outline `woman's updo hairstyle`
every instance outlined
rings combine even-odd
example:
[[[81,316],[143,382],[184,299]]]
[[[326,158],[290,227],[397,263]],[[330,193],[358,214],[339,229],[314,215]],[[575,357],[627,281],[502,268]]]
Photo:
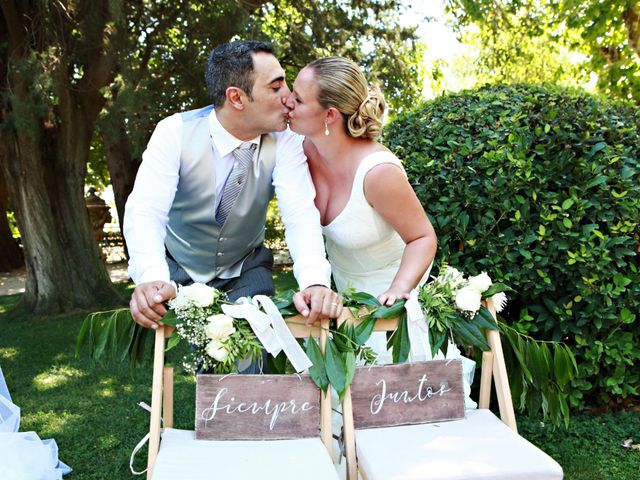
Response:
[[[351,60],[341,57],[325,57],[313,61],[306,66],[312,69],[318,86],[318,102],[324,108],[334,107],[341,113],[345,121],[345,129],[347,134],[355,138],[375,140],[380,137],[386,107],[384,97],[380,89],[376,87],[370,88],[360,68]]]

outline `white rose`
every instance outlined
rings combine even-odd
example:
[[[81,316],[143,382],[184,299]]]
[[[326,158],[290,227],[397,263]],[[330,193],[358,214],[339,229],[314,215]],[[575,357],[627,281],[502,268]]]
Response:
[[[480,308],[481,304],[481,293],[475,288],[471,286],[467,285],[458,291],[455,297],[455,301],[457,308],[464,311],[475,312]]]
[[[179,294],[183,295],[186,299],[198,307],[205,307],[212,304],[216,295],[216,290],[213,288],[201,283],[195,283],[191,285],[180,287]]]
[[[486,291],[492,284],[492,282],[490,278],[486,272],[482,272],[482,273],[474,277],[470,277],[468,281],[470,286],[477,290],[481,293]]]
[[[213,358],[219,362],[223,362],[228,358],[228,353],[223,344],[217,339],[212,339],[206,347],[206,351],[209,356]]]
[[[218,315],[213,315],[207,318],[208,323],[205,327],[204,332],[207,338],[212,339],[225,339],[235,332],[235,329],[233,325],[233,318],[223,314],[216,314]]]

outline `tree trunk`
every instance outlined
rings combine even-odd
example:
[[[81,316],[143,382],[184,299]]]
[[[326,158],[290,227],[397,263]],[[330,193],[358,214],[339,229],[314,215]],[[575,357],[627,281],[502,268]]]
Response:
[[[69,22],[66,16],[57,17],[52,25],[46,24],[49,6],[56,13],[69,13],[60,9],[62,4],[3,2],[2,7],[7,32],[6,55],[7,74],[3,78],[2,128],[0,138],[6,153],[3,166],[9,190],[23,242],[27,277],[23,301],[28,311],[40,314],[68,312],[80,308],[104,308],[120,304],[121,299],[111,283],[92,232],[83,192],[90,141],[96,118],[105,101],[100,89],[112,80],[116,52],[109,51],[104,44],[103,31],[110,13],[108,4],[91,5],[82,1],[78,12],[80,24]],[[39,48],[57,41],[57,62],[51,64],[34,62],[40,53]],[[84,57],[73,61],[69,55],[75,55],[73,28],[81,28],[86,43],[77,48]],[[34,75],[49,79],[53,88],[43,96],[34,81]],[[79,79],[73,78],[73,70],[68,67],[75,63],[82,66],[83,74]],[[57,101],[53,105],[49,99],[54,95]],[[57,29],[50,38],[51,31],[45,27]],[[34,25],[34,17],[43,23]],[[24,68],[31,65],[41,70]]]
[[[9,187],[22,237],[24,247],[27,276],[24,299],[27,310],[40,314],[72,311],[78,308],[107,307],[119,304],[120,298],[111,283],[93,235],[83,197],[83,178],[79,180],[76,164],[87,162],[81,152],[89,149],[85,125],[69,125],[77,134],[77,151],[64,159],[56,156],[52,138],[59,133],[42,128],[37,139],[24,134],[17,134],[3,141],[12,141],[13,152],[7,166],[14,181]]]
[[[101,131],[107,163],[114,195],[120,228],[121,233],[124,231],[124,212],[126,201],[133,188],[140,161],[133,159],[130,142],[123,119],[118,119],[115,125],[104,126]],[[125,253],[128,259],[127,247],[125,242]]]
[[[0,253],[0,271],[5,272],[22,267],[24,263],[22,252],[18,243],[13,237],[8,222],[5,212],[8,212],[8,193],[4,176],[3,169],[0,168]],[[5,162],[6,158],[0,154],[0,161]]]

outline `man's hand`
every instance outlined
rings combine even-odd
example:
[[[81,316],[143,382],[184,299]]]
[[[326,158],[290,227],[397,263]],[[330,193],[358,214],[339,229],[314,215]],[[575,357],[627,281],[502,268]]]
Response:
[[[307,320],[307,325],[311,325],[321,318],[338,318],[343,310],[342,298],[339,294],[324,286],[311,286],[300,292],[296,293],[293,298],[293,302],[297,309]]]
[[[158,329],[158,322],[165,316],[167,311],[163,304],[166,301],[175,297],[176,293],[175,287],[170,283],[162,281],[155,281],[137,285],[132,295],[130,303],[130,308],[131,314],[135,322],[146,328]]]

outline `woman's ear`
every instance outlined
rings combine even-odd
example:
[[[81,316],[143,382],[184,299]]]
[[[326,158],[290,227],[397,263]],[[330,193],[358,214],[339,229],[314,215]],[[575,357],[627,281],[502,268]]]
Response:
[[[326,115],[327,123],[330,124],[334,123],[334,122],[342,119],[342,116],[338,109],[334,107],[329,107],[329,108]]]
[[[245,92],[241,89],[237,87],[229,87],[225,90],[227,102],[229,106],[238,110],[244,110],[244,104],[247,99]]]

